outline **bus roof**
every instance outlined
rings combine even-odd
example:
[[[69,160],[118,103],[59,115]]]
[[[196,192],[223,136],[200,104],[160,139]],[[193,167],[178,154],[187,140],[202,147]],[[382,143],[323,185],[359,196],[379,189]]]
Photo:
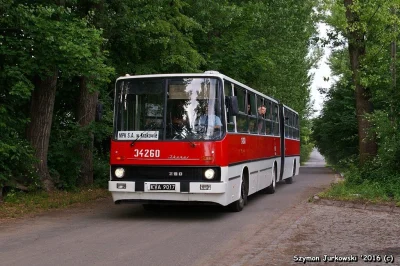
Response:
[[[289,110],[297,114],[298,116],[298,112],[284,104],[282,104],[284,108]]]
[[[131,75],[127,74],[124,76],[119,77],[116,81],[120,80],[129,79],[150,78],[160,78],[181,77],[215,77],[232,82],[256,94],[264,97],[276,103],[279,103],[279,101],[256,90],[248,86],[221,73],[217,71],[206,71],[203,73],[181,73],[163,74],[159,74],[137,75]]]

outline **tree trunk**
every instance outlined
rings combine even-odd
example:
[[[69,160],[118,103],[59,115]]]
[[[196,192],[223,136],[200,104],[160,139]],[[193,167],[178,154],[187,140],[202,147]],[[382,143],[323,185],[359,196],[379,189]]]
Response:
[[[58,71],[55,69],[52,74],[52,75],[45,78],[37,77],[34,80],[35,88],[32,94],[30,113],[30,122],[27,131],[27,138],[33,147],[35,152],[35,156],[38,160],[35,166],[41,179],[42,185],[46,191],[50,191],[54,190],[54,183],[49,173],[47,162],[48,151],[52,120],[54,106]]]
[[[367,120],[366,115],[373,112],[373,108],[370,99],[371,97],[366,88],[361,84],[360,77],[360,60],[365,54],[365,33],[360,28],[362,24],[358,24],[359,20],[359,15],[350,8],[353,4],[353,0],[344,0],[344,4],[346,8],[346,17],[348,24],[348,48],[352,73],[353,83],[355,87],[356,97],[356,112],[358,124],[359,146],[360,164],[362,165],[369,159],[377,154],[376,136],[370,131],[371,127],[371,123]]]
[[[90,92],[88,86],[88,79],[85,77],[80,77],[80,93],[78,109],[78,121],[81,127],[83,128],[90,125],[91,123],[95,121],[96,108],[98,100],[99,92]],[[82,159],[82,163],[80,172],[81,174],[79,183],[82,185],[89,185],[93,184],[93,145],[94,137],[91,131],[87,133],[89,134],[90,142],[88,145],[82,145],[78,148]]]

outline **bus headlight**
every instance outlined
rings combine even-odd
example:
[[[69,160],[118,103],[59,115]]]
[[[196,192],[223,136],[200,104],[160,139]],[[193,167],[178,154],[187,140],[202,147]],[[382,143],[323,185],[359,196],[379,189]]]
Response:
[[[115,171],[115,175],[117,178],[121,178],[124,177],[125,173],[125,172],[124,168],[117,168]]]
[[[213,169],[209,169],[207,170],[206,170],[204,174],[205,178],[210,180],[214,178],[215,174],[215,171]]]

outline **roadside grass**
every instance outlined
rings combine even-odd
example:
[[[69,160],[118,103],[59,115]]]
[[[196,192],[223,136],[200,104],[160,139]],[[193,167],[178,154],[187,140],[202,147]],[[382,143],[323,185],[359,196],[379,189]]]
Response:
[[[57,209],[63,209],[81,204],[85,204],[93,201],[97,199],[106,198],[110,197],[110,193],[107,189],[97,188],[87,188],[83,189],[80,189],[74,192],[60,191],[48,193],[42,191],[40,192],[10,192],[4,197],[3,202],[0,202],[0,219],[6,219],[19,218],[30,215],[34,215],[45,211]]]
[[[400,184],[388,184],[376,182],[370,182],[366,181],[360,184],[353,184],[345,180],[337,183],[333,183],[329,189],[318,194],[320,198],[326,199],[364,203],[387,204],[394,204],[400,208]]]

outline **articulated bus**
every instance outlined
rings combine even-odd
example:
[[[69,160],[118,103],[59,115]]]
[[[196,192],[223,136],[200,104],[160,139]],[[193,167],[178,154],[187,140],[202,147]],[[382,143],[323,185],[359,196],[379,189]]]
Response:
[[[114,130],[111,142],[109,190],[115,203],[142,203],[145,210],[158,208],[161,204],[189,203],[216,204],[229,207],[232,211],[241,211],[247,203],[248,196],[259,191],[271,194],[275,192],[276,183],[282,181],[291,183],[294,176],[298,175],[300,163],[299,117],[297,112],[273,99],[239,82],[216,71],[207,71],[203,73],[187,74],[127,75],[116,79],[114,115]]]

